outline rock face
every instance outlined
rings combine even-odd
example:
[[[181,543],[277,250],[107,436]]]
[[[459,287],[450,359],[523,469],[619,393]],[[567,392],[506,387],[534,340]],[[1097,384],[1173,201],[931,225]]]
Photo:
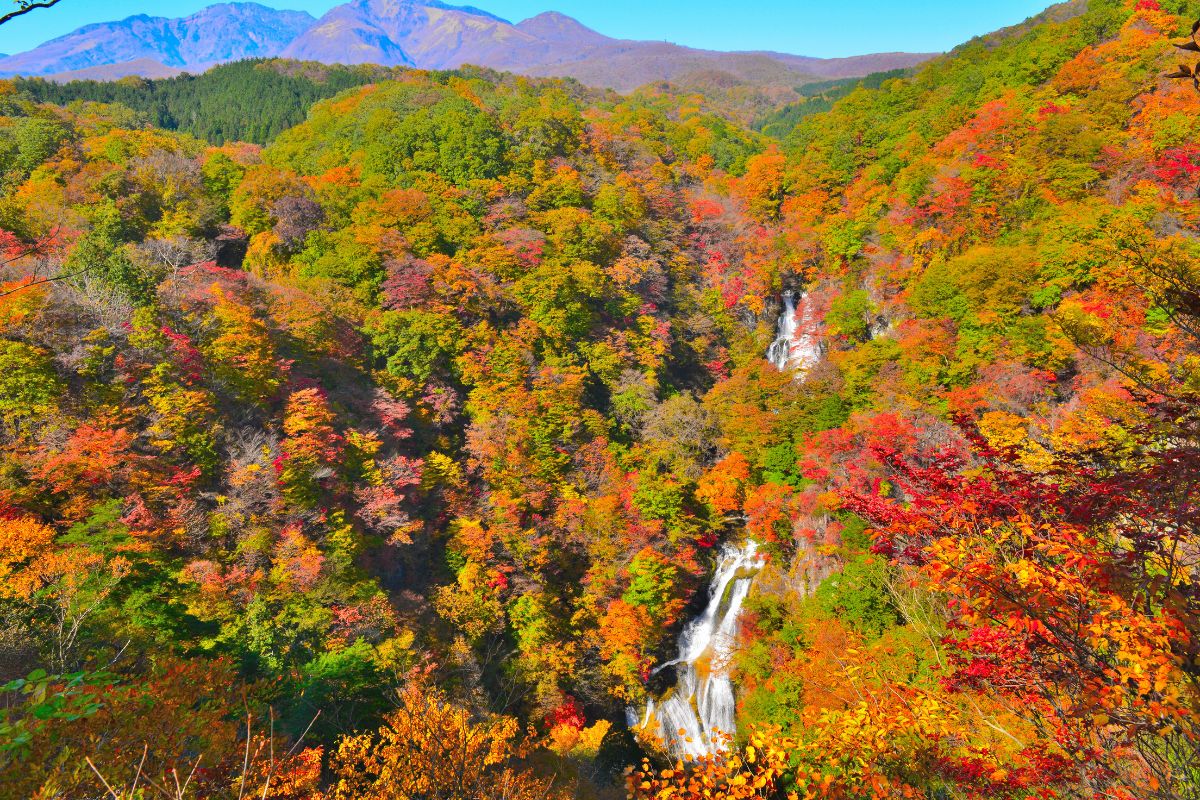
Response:
[[[305,12],[281,11],[252,3],[230,3],[211,6],[188,17],[171,19],[138,15],[116,22],[92,24],[45,43],[31,51],[0,59],[0,75],[44,75],[145,61],[165,66],[196,71],[222,62],[246,58],[275,56],[315,22],[313,17]]]
[[[335,7],[318,20],[303,12],[279,11],[253,3],[222,3],[182,19],[136,16],[121,21],[87,26],[26,53],[0,58],[0,75],[55,76],[83,71],[86,77],[153,72],[157,77],[165,69],[197,71],[222,62],[257,57],[281,57],[332,63],[448,69],[470,64],[535,76],[572,77],[590,85],[626,91],[650,82],[679,80],[698,74],[727,76],[729,80],[757,85],[795,86],[812,80],[854,76],[914,65],[930,57],[925,54],[892,53],[841,59],[820,59],[765,52],[731,53],[693,49],[667,43],[613,39],[590,29],[570,17],[551,11],[514,24],[475,7],[449,5],[438,0],[352,0]]]

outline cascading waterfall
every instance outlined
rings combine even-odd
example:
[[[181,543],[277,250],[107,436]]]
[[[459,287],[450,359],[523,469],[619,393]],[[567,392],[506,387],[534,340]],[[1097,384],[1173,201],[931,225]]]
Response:
[[[790,289],[783,294],[784,309],[777,326],[777,335],[767,352],[767,359],[781,371],[794,371],[798,377],[804,375],[819,362],[822,354],[820,338],[814,312],[806,294],[802,293],[797,297]]]
[[[657,702],[650,700],[641,718],[633,708],[629,710],[630,726],[658,736],[669,752],[678,757],[699,757],[719,752],[724,746],[723,735],[736,733],[734,692],[730,672],[742,605],[750,589],[754,576],[762,568],[763,560],[752,540],[739,547],[725,546],[710,586],[709,601],[703,613],[685,626],[679,638],[679,657],[659,667],[656,671],[675,666],[677,685]]]

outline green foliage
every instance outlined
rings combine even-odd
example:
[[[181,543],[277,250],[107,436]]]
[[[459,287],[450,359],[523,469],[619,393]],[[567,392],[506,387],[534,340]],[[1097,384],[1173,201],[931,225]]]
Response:
[[[975,249],[955,259],[931,265],[913,291],[914,308],[930,316],[945,316],[962,323],[969,315],[985,311],[1006,316],[1013,316],[1021,311],[1026,287],[1030,284],[1035,268],[1029,248],[996,248],[984,247]]]
[[[543,598],[539,595],[527,593],[515,599],[508,607],[509,619],[516,634],[518,645],[523,652],[536,653],[538,649],[551,641],[553,636],[552,621],[549,611],[545,606]]]
[[[362,638],[345,647],[322,653],[299,669],[295,684],[286,688],[283,722],[291,729],[302,731],[307,729],[319,740],[329,740],[339,734],[347,733],[376,724],[379,717],[389,707],[376,689],[385,676],[379,670],[374,647]]]
[[[281,136],[271,152],[273,161],[301,172],[318,172],[344,158],[346,145],[361,147],[364,176],[375,176],[394,186],[412,185],[412,172],[435,173],[451,184],[463,186],[477,180],[497,177],[505,171],[508,142],[496,116],[442,85],[426,86],[404,82],[388,82],[367,94],[361,94],[354,115],[338,113],[344,99],[317,104],[311,111],[308,123]]]
[[[870,74],[862,78],[849,78],[814,82],[797,87],[796,92],[801,96],[801,100],[773,111],[755,122],[754,128],[766,135],[775,138],[783,138],[805,118],[832,110],[836,102],[859,88],[878,89],[890,80],[910,77],[916,70],[908,69],[897,69]]]
[[[868,533],[868,522],[855,514],[845,513],[838,516],[842,527],[839,534],[842,547],[848,554],[862,554],[871,548],[872,540]]]
[[[62,675],[51,675],[38,668],[23,678],[18,678],[0,686],[0,696],[6,699],[0,709],[0,767],[19,769],[10,760],[28,758],[33,737],[30,727],[52,720],[71,722],[95,715],[103,706],[95,693],[87,690],[111,685],[115,677],[108,673],[83,671]]]
[[[676,591],[677,569],[656,552],[645,550],[636,556],[628,568],[629,576],[629,585],[622,597],[627,603],[645,608],[651,619],[662,620]]]
[[[877,638],[890,629],[904,623],[904,619],[892,600],[890,585],[893,576],[887,563],[879,557],[868,555],[858,555],[850,558],[841,570],[823,581],[814,594],[815,600],[824,611],[841,619],[856,631],[869,639]]]
[[[798,488],[802,481],[802,477],[797,470],[797,452],[795,444],[789,441],[781,443],[765,451],[762,458],[763,480],[765,482],[789,485]]]
[[[463,347],[463,331],[456,319],[449,315],[423,311],[390,311],[382,313],[368,328],[373,347],[387,370],[395,376],[410,379],[421,385],[434,376],[450,374],[454,360]]]
[[[7,424],[15,424],[25,420],[43,418],[54,410],[64,387],[57,374],[49,354],[40,348],[21,342],[0,338],[0,418]]]
[[[869,334],[869,320],[874,310],[868,291],[859,289],[842,293],[833,302],[825,319],[827,331],[834,336],[842,336],[855,341],[865,340]]]
[[[804,682],[800,676],[786,672],[779,672],[739,698],[739,717],[750,728],[772,728],[787,732],[794,731],[799,714],[804,708]],[[770,672],[762,676],[767,679]]]
[[[66,125],[57,120],[41,117],[16,118],[3,132],[3,141],[0,145],[0,174],[15,171],[22,177],[26,176],[56,153],[63,144],[71,138],[71,133]]]
[[[216,152],[210,155],[205,159],[202,169],[203,178],[205,189],[211,194],[220,199],[223,208],[227,209],[235,189],[240,183],[246,172],[245,167],[233,161],[227,154]]]
[[[153,303],[156,293],[156,277],[132,261],[124,246],[127,239],[136,235],[114,203],[108,202],[94,209],[93,227],[72,251],[66,262],[66,272],[81,282],[91,279],[97,279],[134,305],[143,306]]]

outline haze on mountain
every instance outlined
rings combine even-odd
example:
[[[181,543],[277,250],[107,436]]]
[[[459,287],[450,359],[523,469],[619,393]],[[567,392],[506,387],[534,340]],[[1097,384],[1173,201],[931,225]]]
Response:
[[[472,64],[533,76],[573,77],[586,84],[626,91],[650,82],[716,74],[754,85],[793,86],[816,80],[850,77],[916,65],[931,55],[893,52],[827,60],[772,52],[723,52],[695,49],[669,43],[612,39],[554,11],[515,24],[475,7],[453,6],[434,0],[353,0],[335,7],[318,20],[304,12],[275,10],[255,3],[228,3],[211,6],[189,17],[170,19],[139,15],[115,22],[88,25],[24,53],[0,58],[0,76],[48,76],[56,80],[113,79],[129,75],[161,77],[184,71],[199,72],[219,63],[247,58],[280,57],[321,62],[447,69]]]

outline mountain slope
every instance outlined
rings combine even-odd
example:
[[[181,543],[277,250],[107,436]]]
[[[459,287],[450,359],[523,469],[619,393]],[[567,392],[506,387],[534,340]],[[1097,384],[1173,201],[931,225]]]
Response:
[[[285,46],[313,24],[314,19],[306,12],[280,11],[253,3],[227,3],[208,7],[190,16],[176,19],[138,15],[120,21],[89,25],[45,43],[31,51],[0,59],[0,75],[45,75],[132,62],[145,59],[178,68],[202,69],[224,61],[277,55]]]
[[[589,56],[565,62],[542,63],[525,70],[528,74],[545,77],[572,77],[586,84],[626,91],[656,81],[687,82],[692,77],[704,74],[724,74],[736,82],[759,86],[793,87],[825,78],[839,77],[859,77],[876,72],[911,67],[928,60],[931,55],[904,53],[882,54],[830,60],[790,56],[761,52],[739,52],[729,53],[692,49],[665,42],[618,42],[612,47],[598,48]]]
[[[322,65],[276,60],[247,60],[221,65],[198,75],[182,74],[133,82],[115,80],[126,67],[99,67],[74,73],[82,79],[64,83],[61,76],[14,80],[17,90],[39,101],[65,105],[75,101],[116,103],[144,115],[157,127],[189,133],[218,145],[233,141],[266,144],[281,132],[303,121],[311,105],[319,99],[331,97],[346,89],[396,77],[396,70],[372,66]],[[86,76],[110,70],[109,80],[84,80]]]
[[[47,75],[45,79],[59,83],[66,83],[76,81],[115,81],[125,77],[134,76],[151,79],[176,77],[184,72],[180,68],[168,66],[151,58],[139,58],[131,61],[99,65]]]
[[[406,0],[353,0],[331,10],[308,31],[300,36],[283,52],[283,56],[328,62],[339,60],[357,62],[372,60],[387,66],[414,65],[424,68],[446,68],[462,64],[460,54],[484,50],[510,40],[518,46],[532,43],[533,37],[517,32],[510,23],[476,9],[452,7],[439,3],[419,3]]]
[[[284,51],[284,57],[322,61],[373,60],[389,65],[413,64],[426,69],[448,69],[470,64],[537,76],[574,78],[586,84],[627,91],[650,82],[675,79],[700,72],[724,72],[738,81],[760,85],[792,86],[819,77],[858,76],[883,69],[912,66],[929,58],[920,54],[893,54],[829,60],[767,52],[731,53],[696,49],[665,42],[622,40],[607,37],[558,12],[546,12],[515,25],[478,9],[412,0],[354,0],[334,9]]]

